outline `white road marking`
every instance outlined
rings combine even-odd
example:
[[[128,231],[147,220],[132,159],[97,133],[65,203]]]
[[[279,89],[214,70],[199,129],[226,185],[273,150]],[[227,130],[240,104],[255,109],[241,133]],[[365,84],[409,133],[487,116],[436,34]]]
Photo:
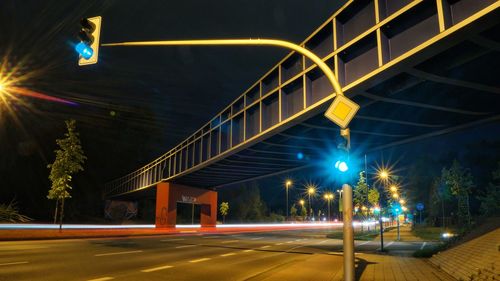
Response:
[[[287,241],[289,242],[284,242],[287,243],[293,243],[295,241]]]
[[[272,247],[268,245],[264,245],[266,246],[259,247],[262,249]]]
[[[224,257],[235,255],[236,255],[236,253],[226,253],[228,254],[223,254],[219,256]]]
[[[176,241],[181,241],[186,239],[182,238],[178,238],[176,239],[167,239],[161,240],[161,242],[165,242]]]
[[[102,281],[111,280],[115,278],[113,277],[104,277],[100,278],[87,280],[90,281]]]
[[[251,249],[247,249],[249,250],[243,250],[243,252],[252,252],[255,250]]]
[[[162,266],[148,269],[142,270],[140,271],[146,273],[162,270],[171,268],[174,266],[167,265],[166,266]]]
[[[263,239],[263,237],[258,237],[254,238],[249,239],[251,240],[256,240]]]
[[[420,250],[424,249],[425,245],[426,247],[427,242],[424,242],[420,248]]]
[[[358,246],[361,246],[369,243],[370,242],[372,241],[367,241],[365,242],[364,242],[360,244],[356,245]]]
[[[184,246],[180,246],[174,247],[177,249],[183,248],[194,247],[198,245],[182,245]]]
[[[274,245],[281,245],[285,243],[283,243],[277,243]]]
[[[19,261],[21,262],[16,262],[4,263],[0,264],[0,266],[6,266],[13,265],[26,264],[30,262],[27,261]]]
[[[324,240],[322,241],[321,241],[317,244],[322,244],[329,241],[330,240]]]
[[[120,252],[106,253],[93,255],[97,257],[103,256],[107,256],[118,255],[127,254],[140,253],[144,251],[140,250],[137,250],[135,251],[128,251]]]
[[[228,240],[224,241],[222,241],[220,242],[224,244],[229,243],[234,243],[240,241],[238,240]]]
[[[196,263],[210,260],[212,258],[200,258],[202,259],[198,259],[189,261],[191,263]]]
[[[392,241],[390,242],[385,245],[384,246],[384,247],[388,247],[392,245],[394,242],[395,241]]]

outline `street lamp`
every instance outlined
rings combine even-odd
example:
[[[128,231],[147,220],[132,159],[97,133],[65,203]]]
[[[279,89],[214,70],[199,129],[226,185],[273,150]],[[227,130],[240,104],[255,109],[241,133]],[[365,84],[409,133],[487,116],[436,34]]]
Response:
[[[324,199],[327,200],[328,217],[328,221],[330,221],[330,201],[334,199],[334,195],[331,193],[325,193],[324,195]]]
[[[285,184],[286,192],[286,219],[288,220],[289,214],[288,201],[289,203],[288,191],[292,184],[293,184],[291,180],[286,180]]]
[[[399,196],[397,193],[393,193],[392,196],[392,198],[396,200],[397,198],[398,200]]]
[[[404,204],[407,202],[403,199],[401,199],[400,198],[399,203],[403,205]]]
[[[316,190],[315,186],[311,185],[310,184],[307,188],[308,200],[309,205],[308,206],[310,210],[310,212],[309,213],[311,218],[313,216],[312,212],[311,199],[311,195],[314,195],[316,191]]]
[[[390,186],[390,191],[394,193],[397,192],[398,188],[397,186],[393,184],[393,185]]]

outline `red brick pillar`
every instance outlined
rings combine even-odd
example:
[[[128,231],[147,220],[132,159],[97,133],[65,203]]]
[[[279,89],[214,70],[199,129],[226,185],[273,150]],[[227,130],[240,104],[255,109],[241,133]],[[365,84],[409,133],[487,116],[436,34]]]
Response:
[[[156,204],[156,218],[155,222],[156,228],[175,228],[176,222],[176,200],[171,196],[171,185],[166,182],[162,182],[157,185]]]
[[[201,209],[201,217],[200,222],[202,227],[214,227],[216,226],[217,214],[217,192],[213,191],[206,191],[206,196],[209,201],[208,204],[202,204]]]
[[[201,206],[201,215],[200,222],[202,227],[216,227],[217,211],[217,192],[205,189],[195,188],[167,182],[162,182],[157,185],[156,204],[156,218],[155,222],[156,228],[175,228],[176,220],[177,202],[200,204]]]

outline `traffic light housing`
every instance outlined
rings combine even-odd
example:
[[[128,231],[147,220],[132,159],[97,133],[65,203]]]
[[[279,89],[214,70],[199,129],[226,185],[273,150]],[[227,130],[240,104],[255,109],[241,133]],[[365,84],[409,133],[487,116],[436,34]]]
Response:
[[[343,173],[347,172],[349,168],[349,160],[350,138],[350,131],[347,127],[346,129],[341,129],[340,134],[342,138],[337,147],[339,151],[337,160],[334,165],[336,169]]]
[[[96,64],[98,60],[99,41],[101,28],[102,18],[99,16],[89,18],[85,18],[81,19],[80,24],[80,29],[78,33],[78,38],[80,41],[75,47],[75,49],[79,55],[78,65],[82,66],[85,65]]]

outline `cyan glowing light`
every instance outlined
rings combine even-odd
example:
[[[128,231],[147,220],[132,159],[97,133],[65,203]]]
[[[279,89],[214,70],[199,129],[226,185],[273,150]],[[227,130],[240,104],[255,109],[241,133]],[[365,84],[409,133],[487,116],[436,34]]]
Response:
[[[340,161],[340,160],[335,163],[335,168],[339,170],[341,172],[346,172],[348,170],[348,166],[346,162],[344,161]]]
[[[75,50],[85,59],[87,60],[91,58],[93,54],[93,49],[85,43],[84,42],[80,42],[75,46]]]
[[[304,158],[304,154],[302,152],[298,152],[300,153],[297,153],[297,158],[298,160],[302,160]]]

